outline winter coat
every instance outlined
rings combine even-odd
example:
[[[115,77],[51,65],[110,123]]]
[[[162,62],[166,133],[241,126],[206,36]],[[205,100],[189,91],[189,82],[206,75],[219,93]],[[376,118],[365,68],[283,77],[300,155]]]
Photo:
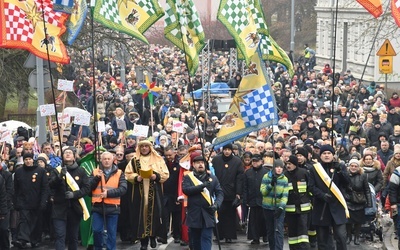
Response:
[[[377,193],[382,190],[383,184],[383,177],[381,169],[381,166],[378,160],[374,160],[374,164],[371,166],[366,166],[362,158],[360,162],[360,168],[361,166],[364,170],[364,172],[367,177],[368,182],[372,184],[375,188],[375,192]]]
[[[345,213],[345,210],[337,198],[332,195],[334,198],[330,202],[326,203],[323,197],[328,191],[328,187],[321,178],[315,169],[315,165],[310,170],[310,181],[309,183],[310,189],[314,198],[313,206],[312,219],[314,225],[321,226],[331,226],[333,222],[338,225],[346,223],[347,221]],[[343,164],[335,162],[329,163],[323,163],[321,164],[327,174],[331,179],[333,176],[333,181],[338,188],[343,192],[350,182],[349,175],[346,168]],[[338,174],[335,170],[336,163],[341,165],[341,170]],[[321,221],[322,211],[324,211],[323,219]],[[322,210],[325,205],[326,209]]]
[[[362,168],[361,167],[359,172],[353,174],[349,173],[350,180],[350,184],[348,188],[346,190],[344,195],[349,210],[354,211],[361,210],[365,208],[366,207],[372,207],[372,201],[371,194],[366,174],[364,173]],[[358,204],[353,202],[352,195],[352,191],[359,193],[363,193],[366,198],[367,203],[363,204]]]
[[[262,205],[263,209],[274,210],[277,208],[285,209],[288,199],[288,180],[286,176],[282,173],[281,175],[277,176],[277,182],[274,187],[271,184],[274,173],[271,171],[264,175],[260,188],[260,191],[263,197]]]
[[[383,173],[383,186],[385,189],[389,181],[389,178],[394,171],[399,165],[400,167],[400,160],[396,160],[393,156],[392,159],[389,160]]]
[[[222,155],[218,155],[212,159],[212,165],[215,169],[215,174],[219,181],[224,193],[224,201],[233,201],[236,197],[236,195],[242,195],[243,187],[243,175],[244,169],[243,164],[240,158],[236,156],[232,155],[226,158],[222,153]]]
[[[90,181],[84,169],[78,166],[79,165],[75,162],[72,164],[66,166],[68,172],[79,186],[79,190],[73,191],[73,198],[71,199],[65,199],[65,191],[72,191],[72,190],[66,182],[64,178],[66,177],[62,175],[62,179],[58,169],[52,169],[49,179],[49,185],[52,195],[51,200],[53,201],[52,212],[52,218],[59,219],[67,219],[67,215],[68,211],[72,210],[77,215],[82,216],[83,211],[78,199],[84,197],[90,193]]]
[[[285,171],[284,173],[288,180],[289,193],[288,194],[288,200],[286,210],[287,213],[306,213],[311,211],[311,203],[309,185],[309,174],[306,166],[302,166],[305,168],[298,167],[292,171]]]
[[[107,204],[101,203],[94,203],[92,206],[92,212],[96,212],[101,214],[105,213],[106,215],[111,214],[119,214],[120,212],[120,206],[118,205]],[[121,173],[119,180],[118,188],[112,189],[108,189],[107,192],[107,197],[112,198],[119,197],[123,196],[126,192],[127,188],[127,181],[126,181],[124,173]],[[90,180],[90,186],[92,191],[96,189],[99,184],[100,184],[101,178],[97,176],[93,176]],[[107,183],[111,176],[115,175],[119,169],[116,165],[113,165],[112,168],[110,175],[106,176],[105,181]]]
[[[260,190],[260,188],[263,177],[268,171],[267,169],[261,166],[258,168],[250,167],[244,174],[244,184],[243,199],[243,203],[251,207],[260,206],[262,206],[262,196]]]
[[[186,223],[187,226],[193,228],[210,228],[215,226],[215,215],[212,209],[210,209],[210,204],[206,200],[202,194],[203,188],[199,185],[195,185],[190,178],[189,175],[185,175],[183,181],[182,185],[183,193],[188,196]],[[205,174],[204,177],[199,179],[202,182],[206,181],[210,181],[210,186],[211,187],[207,188],[211,196],[215,196],[216,198],[214,202],[218,207],[220,207],[224,198],[223,192],[221,188],[220,184],[217,178],[213,175]]]
[[[397,167],[394,171],[392,175],[390,176],[389,185],[389,196],[390,204],[400,204],[400,167]]]
[[[14,207],[17,211],[22,210],[30,210],[45,209],[46,207],[47,199],[49,191],[48,188],[48,177],[44,168],[39,167],[36,165],[28,167],[25,164],[21,167],[17,168],[14,175]]]

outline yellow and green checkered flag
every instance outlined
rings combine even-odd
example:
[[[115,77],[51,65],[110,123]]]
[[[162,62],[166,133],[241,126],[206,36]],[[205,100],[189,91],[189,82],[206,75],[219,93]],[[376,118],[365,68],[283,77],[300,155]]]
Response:
[[[196,72],[199,65],[199,54],[205,45],[204,38],[205,40],[205,35],[198,13],[192,0],[167,0],[166,5],[165,27],[164,32],[165,37],[181,50],[185,52],[188,69],[190,75],[193,76]]]
[[[221,0],[219,7],[217,18],[228,30],[234,39],[237,47],[243,56],[243,58],[246,62],[247,66],[250,62],[250,58],[255,54],[259,41],[259,37],[257,31],[256,23],[254,19],[255,17],[252,11],[254,8],[254,3],[250,0]]]
[[[147,40],[143,34],[148,28],[164,15],[164,13],[157,0],[97,0],[94,9],[94,20],[109,28],[128,34],[148,44]]]
[[[294,69],[292,64],[287,54],[276,42],[271,36],[268,28],[266,24],[262,9],[259,0],[249,0],[249,4],[255,7],[251,8],[252,14],[253,14],[259,37],[260,41],[260,47],[263,60],[274,61],[282,64],[286,67],[291,77],[294,73]],[[238,54],[238,59],[245,60],[245,56],[239,49]]]

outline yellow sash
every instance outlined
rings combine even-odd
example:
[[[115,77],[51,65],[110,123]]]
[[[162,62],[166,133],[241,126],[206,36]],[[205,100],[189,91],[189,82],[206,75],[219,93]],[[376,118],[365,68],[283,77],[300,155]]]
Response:
[[[203,182],[202,182],[195,177],[193,173],[194,172],[191,172],[187,174],[191,180],[194,184],[196,186],[203,184]],[[210,194],[207,188],[203,188],[203,191],[201,193],[205,200],[211,205],[212,205],[210,197]]]
[[[331,189],[330,191],[332,192],[342,205],[343,206],[345,210],[346,218],[350,218],[349,211],[345,200],[341,192],[334,182],[332,182]],[[323,168],[321,164],[317,162],[317,163],[314,164],[314,167],[319,176],[323,181],[328,188],[329,188],[331,181],[331,179]]]
[[[79,186],[78,185],[68,171],[66,174],[66,179],[68,186],[72,189],[70,190],[75,191],[79,190]],[[86,221],[90,216],[90,214],[87,207],[85,202],[83,198],[79,198],[78,200],[83,210],[83,219]],[[61,173],[61,166],[59,166],[56,168],[59,173]]]

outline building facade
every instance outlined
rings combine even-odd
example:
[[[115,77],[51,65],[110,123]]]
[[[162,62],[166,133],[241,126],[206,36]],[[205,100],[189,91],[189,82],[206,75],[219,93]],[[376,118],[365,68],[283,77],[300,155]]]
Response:
[[[395,51],[400,54],[400,40],[396,40],[399,35],[399,29],[392,17],[389,9],[386,8],[390,1],[384,0],[383,9],[385,13],[376,19],[359,4],[355,1],[339,0],[337,9],[336,6],[336,0],[318,0],[315,9],[317,14],[316,55],[318,65],[324,65],[328,63],[335,66],[336,72],[344,72],[349,69],[357,79],[362,79],[366,81],[375,81],[381,83],[385,83],[386,75],[379,72],[379,57],[375,55],[387,38],[393,46]],[[400,56],[393,56],[393,74],[387,74],[388,87],[394,89],[399,89],[395,83],[400,83]],[[337,20],[337,29],[335,30],[335,20]]]

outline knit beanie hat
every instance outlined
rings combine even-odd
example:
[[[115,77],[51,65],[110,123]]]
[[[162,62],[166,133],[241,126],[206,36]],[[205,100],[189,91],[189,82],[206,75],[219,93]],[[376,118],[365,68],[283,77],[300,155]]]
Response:
[[[49,159],[47,155],[44,153],[40,153],[37,158],[37,161],[42,160],[44,163],[48,163]]]
[[[295,154],[295,155],[299,154],[303,155],[307,160],[308,156],[308,153],[306,149],[302,147],[300,147],[296,149]]]
[[[28,158],[34,159],[33,158],[33,154],[31,153],[25,153],[23,156],[23,160],[27,159]]]
[[[296,156],[292,155],[290,155],[288,161],[289,162],[296,166],[297,168],[298,164],[298,160]]]
[[[233,149],[233,147],[231,143],[229,143],[223,146],[223,150],[226,149],[234,150]]]
[[[333,154],[334,154],[334,150],[332,146],[328,144],[324,145],[322,145],[320,149],[320,156],[323,152],[328,151],[329,151]]]
[[[355,164],[359,166],[360,166],[360,162],[359,161],[355,159],[351,159],[348,164],[350,167],[351,164]]]

